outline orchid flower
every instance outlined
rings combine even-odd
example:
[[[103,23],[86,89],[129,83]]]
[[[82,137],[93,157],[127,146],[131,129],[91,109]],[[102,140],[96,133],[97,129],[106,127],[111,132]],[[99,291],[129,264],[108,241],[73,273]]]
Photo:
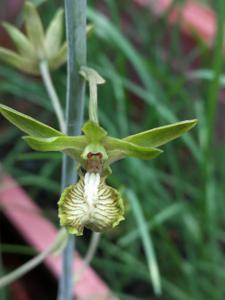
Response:
[[[163,152],[159,147],[172,140],[176,139],[196,125],[197,121],[196,119],[179,122],[173,124],[152,129],[120,139],[108,135],[107,131],[98,124],[97,105],[97,85],[104,83],[103,78],[94,70],[86,67],[82,67],[80,73],[89,82],[90,90],[89,120],[85,122],[82,128],[82,135],[76,136],[69,136],[57,130],[26,115],[4,105],[0,105],[0,111],[3,116],[21,130],[27,134],[23,138],[31,148],[37,151],[60,151],[74,159],[78,162],[79,176],[80,178],[78,182],[67,187],[63,192],[58,203],[60,224],[68,229],[69,233],[78,235],[82,235],[85,227],[97,232],[104,232],[115,227],[124,219],[124,207],[123,200],[120,194],[116,189],[109,186],[106,182],[107,178],[111,173],[110,165],[117,161],[129,157],[147,160],[154,159]]]

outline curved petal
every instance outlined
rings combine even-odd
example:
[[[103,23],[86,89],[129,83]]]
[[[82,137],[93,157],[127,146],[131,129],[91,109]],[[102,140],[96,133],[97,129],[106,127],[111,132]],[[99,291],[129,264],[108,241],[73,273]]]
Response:
[[[37,151],[60,151],[64,152],[70,156],[74,159],[81,161],[81,154],[83,150],[87,144],[86,138],[83,136],[76,136],[72,137],[68,136],[58,136],[47,138],[42,138],[30,136],[25,136],[24,139],[28,144],[31,148]]]
[[[133,143],[141,146],[150,147],[157,147],[166,143],[181,136],[183,134],[188,131],[192,128],[197,124],[197,120],[193,119],[175,123],[170,125],[159,127],[149,130],[133,135],[127,137],[122,140]]]
[[[106,150],[109,157],[109,163],[111,163],[120,159],[127,157],[133,157],[142,159],[146,159],[146,160],[155,158],[156,157],[163,152],[162,151],[162,150],[155,148],[148,147],[144,147],[122,140],[110,137],[105,137],[103,141],[103,144]]]

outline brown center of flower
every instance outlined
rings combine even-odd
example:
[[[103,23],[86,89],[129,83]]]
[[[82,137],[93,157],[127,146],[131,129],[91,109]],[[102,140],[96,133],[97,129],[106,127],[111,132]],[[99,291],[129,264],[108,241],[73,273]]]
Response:
[[[94,153],[90,152],[87,154],[87,158],[86,167],[87,172],[92,173],[97,173],[101,174],[103,169],[103,159],[102,153],[98,152],[99,153]]]

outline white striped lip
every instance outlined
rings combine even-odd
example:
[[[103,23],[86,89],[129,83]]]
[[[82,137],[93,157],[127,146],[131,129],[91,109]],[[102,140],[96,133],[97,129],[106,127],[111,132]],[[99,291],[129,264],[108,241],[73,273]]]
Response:
[[[100,182],[100,177],[99,173],[91,173],[87,172],[85,175],[84,180],[84,195],[86,198],[87,202],[90,207],[94,207],[93,206],[96,201],[98,197],[98,190]]]

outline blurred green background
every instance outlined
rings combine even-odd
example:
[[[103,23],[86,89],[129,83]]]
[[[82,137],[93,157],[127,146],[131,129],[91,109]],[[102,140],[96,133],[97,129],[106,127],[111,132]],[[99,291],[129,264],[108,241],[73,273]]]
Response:
[[[161,276],[163,293],[160,299],[171,300],[219,300],[225,299],[225,255],[224,251],[225,239],[225,155],[224,146],[225,78],[223,74],[223,43],[224,5],[222,0],[213,1],[213,9],[217,13],[219,26],[212,51],[200,38],[191,39],[183,36],[179,25],[168,26],[168,13],[158,18],[149,9],[138,6],[132,1],[88,1],[89,6],[88,17],[90,22],[94,24],[94,30],[88,38],[88,65],[95,68],[107,81],[99,90],[100,122],[112,136],[123,137],[129,134],[181,120],[199,118],[198,126],[188,134],[164,147],[164,154],[151,162],[128,159],[113,165],[113,173],[109,180],[110,184],[123,190],[127,208],[126,221],[113,231],[103,235],[95,258],[92,265],[120,299],[128,300],[155,299],[149,275],[148,262],[152,263],[152,253],[148,243],[152,240]],[[61,155],[56,153],[39,153],[31,151],[20,137],[22,133],[1,118],[1,128],[0,151],[2,168],[20,183],[43,210],[44,214],[58,226],[57,205],[60,189],[60,172]],[[40,79],[24,75],[5,65],[0,65],[0,94],[1,102],[39,119],[53,126],[57,125],[50,102]],[[56,88],[61,100],[65,103],[66,79],[66,66],[52,74]],[[61,6],[61,1],[35,1],[44,3],[39,7],[45,24],[50,20],[57,8]],[[76,244],[79,251],[84,254],[88,245],[89,233],[78,239]],[[3,252],[17,252],[17,247],[2,244],[1,248]],[[21,24],[21,16],[17,23]]]

